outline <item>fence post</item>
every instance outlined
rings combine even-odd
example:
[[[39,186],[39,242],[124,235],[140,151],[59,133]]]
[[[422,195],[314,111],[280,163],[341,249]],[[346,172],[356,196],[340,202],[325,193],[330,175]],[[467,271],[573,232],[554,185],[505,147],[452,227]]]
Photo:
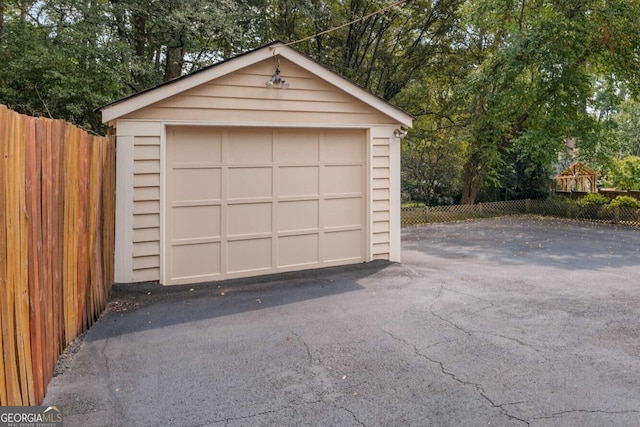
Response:
[[[525,201],[525,213],[530,213],[531,209],[531,199],[527,198]]]
[[[614,206],[613,213],[612,223],[616,225],[619,221],[620,217],[620,207],[618,206]]]

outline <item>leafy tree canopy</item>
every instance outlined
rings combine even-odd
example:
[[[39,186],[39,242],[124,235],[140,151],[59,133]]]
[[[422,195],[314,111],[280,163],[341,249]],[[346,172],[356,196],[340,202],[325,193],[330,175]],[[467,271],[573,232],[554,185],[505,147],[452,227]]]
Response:
[[[95,131],[104,132],[96,107],[280,38],[360,85],[418,117],[403,145],[403,181],[408,193],[427,202],[445,195],[469,204],[479,199],[501,197],[542,197],[567,140],[576,141],[578,157],[606,171],[620,158],[639,154],[638,130],[640,81],[640,0],[409,0],[397,5],[392,0],[194,0],[186,2],[171,0],[0,0],[0,102],[24,113],[63,118]]]
[[[604,181],[606,186],[624,190],[640,190],[640,156],[630,156],[613,162],[609,169]]]

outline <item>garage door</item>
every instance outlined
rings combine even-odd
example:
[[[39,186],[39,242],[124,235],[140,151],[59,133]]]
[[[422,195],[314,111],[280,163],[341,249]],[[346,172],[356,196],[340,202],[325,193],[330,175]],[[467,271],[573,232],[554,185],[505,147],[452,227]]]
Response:
[[[172,127],[167,130],[166,176],[164,284],[189,283],[361,262],[365,262],[366,234],[365,225],[365,134],[363,130],[255,129],[191,127]]]

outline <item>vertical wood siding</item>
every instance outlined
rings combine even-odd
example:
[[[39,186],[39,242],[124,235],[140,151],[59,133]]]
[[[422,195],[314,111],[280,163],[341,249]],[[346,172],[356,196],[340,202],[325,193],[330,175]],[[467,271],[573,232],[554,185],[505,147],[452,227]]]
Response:
[[[64,348],[95,321],[104,308],[113,280],[115,189],[115,139],[93,136],[63,121],[29,117],[15,113],[0,104],[0,399],[0,405],[36,405],[41,403],[58,357]]]

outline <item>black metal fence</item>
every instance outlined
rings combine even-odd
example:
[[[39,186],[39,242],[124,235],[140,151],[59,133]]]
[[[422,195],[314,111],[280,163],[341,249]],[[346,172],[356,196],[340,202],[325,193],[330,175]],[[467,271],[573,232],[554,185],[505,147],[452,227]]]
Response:
[[[605,223],[612,223],[640,227],[640,209],[627,207],[590,205],[580,206],[574,201],[567,199],[533,200],[532,199],[462,205],[409,208],[403,208],[401,212],[401,223],[403,227],[433,223],[449,222],[469,219],[484,218],[520,214],[533,214],[545,216],[558,217]]]

